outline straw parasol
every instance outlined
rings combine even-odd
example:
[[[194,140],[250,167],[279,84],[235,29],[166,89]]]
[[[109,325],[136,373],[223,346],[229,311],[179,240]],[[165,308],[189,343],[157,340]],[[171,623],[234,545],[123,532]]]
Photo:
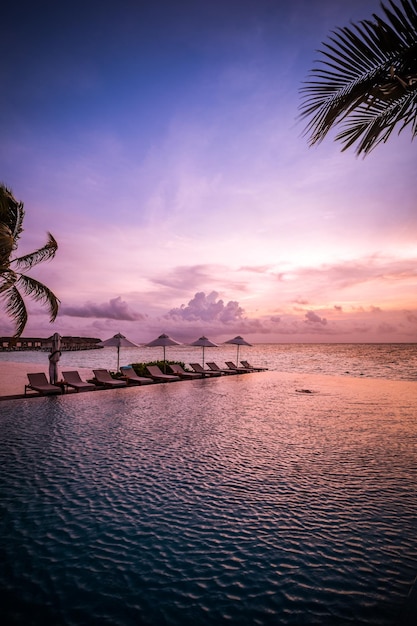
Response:
[[[205,348],[208,347],[218,347],[218,344],[217,344],[213,342],[203,335],[198,339],[189,345],[194,346],[198,346],[202,347],[202,366],[204,369],[204,356]]]
[[[132,342],[120,333],[119,333],[110,338],[104,341],[99,342],[97,345],[103,347],[117,347],[117,371],[119,371],[120,353],[120,347],[140,347],[136,343]]]
[[[155,347],[159,346],[163,347],[164,374],[166,372],[166,346],[180,345],[180,342],[179,342],[167,335],[167,334],[163,333],[155,339],[147,344],[145,345],[148,347]]]
[[[236,356],[237,361],[236,365],[239,366],[239,350],[240,346],[244,345],[245,346],[252,346],[252,345],[240,336],[237,336],[225,342],[227,344],[233,344],[237,346],[237,358]]]

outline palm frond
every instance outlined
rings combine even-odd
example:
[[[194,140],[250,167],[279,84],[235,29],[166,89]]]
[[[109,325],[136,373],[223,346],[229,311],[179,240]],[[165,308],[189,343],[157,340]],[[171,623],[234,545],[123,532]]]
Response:
[[[416,93],[411,103],[408,95],[392,103],[388,106],[375,103],[372,109],[364,107],[358,109],[346,122],[343,129],[335,138],[343,142],[344,146],[342,150],[346,150],[357,141],[359,142],[358,147],[358,152],[365,153],[370,153],[378,144],[386,142],[394,130],[398,123],[400,117],[402,121],[402,125],[397,132],[401,132],[408,124],[415,122],[412,131],[414,137],[417,133],[415,113],[415,109],[417,105],[417,95]]]
[[[5,224],[0,222],[0,273],[2,272],[2,268],[6,268],[9,266],[12,252],[13,252],[15,240],[9,227]]]
[[[12,269],[27,271],[42,261],[53,259],[59,246],[53,236],[49,233],[47,243],[41,248],[29,254],[13,259],[12,254],[17,247],[19,237],[23,230],[24,209],[23,204],[15,199],[11,190],[4,185],[0,183],[0,298],[4,302],[6,312],[16,325],[15,337],[20,336],[27,323],[28,316],[24,300],[19,289],[20,287],[24,294],[45,305],[49,310],[51,322],[55,320],[58,313],[60,302],[51,290],[38,281]]]
[[[34,266],[43,261],[48,260],[54,257],[57,251],[58,245],[51,233],[48,233],[48,240],[46,244],[41,248],[31,253],[24,256],[13,259],[11,263],[16,264],[16,268],[23,271],[26,271],[30,269]]]
[[[50,289],[40,282],[32,278],[22,274],[20,274],[17,281],[17,285],[22,287],[25,294],[31,297],[36,301],[44,305],[46,305],[49,310],[50,316],[50,322],[52,322],[56,319],[59,309],[60,301]]]
[[[12,286],[1,296],[5,302],[5,309],[7,314],[14,322],[16,330],[13,336],[18,337],[21,335],[27,323],[28,316],[24,301],[20,293],[16,287]]]
[[[12,191],[3,184],[0,184],[0,223],[4,224],[9,227],[16,242],[23,230],[23,226],[22,226],[25,213],[24,210],[24,206],[22,202],[18,202],[14,197]]]
[[[0,269],[0,294],[6,292],[14,286],[17,281],[19,276],[14,271],[9,269],[6,269],[2,271]]]
[[[416,96],[417,92],[417,0],[401,0],[401,9],[390,0],[389,7],[380,4],[386,16],[385,21],[373,14],[374,21],[364,20],[357,25],[337,29],[323,46],[318,66],[311,71],[309,77],[300,90],[302,97],[299,117],[308,121],[303,133],[309,137],[309,144],[313,145],[322,141],[333,127],[344,124],[344,130],[335,137],[342,142],[345,149],[360,140],[357,152],[366,154],[390,135],[395,126],[400,125],[400,131],[411,124],[414,138],[417,118]],[[387,130],[384,125],[383,121],[389,126]]]

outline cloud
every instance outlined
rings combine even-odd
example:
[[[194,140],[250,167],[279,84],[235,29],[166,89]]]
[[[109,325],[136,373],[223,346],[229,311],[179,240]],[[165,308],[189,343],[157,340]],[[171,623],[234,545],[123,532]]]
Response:
[[[61,315],[66,315],[71,317],[92,318],[102,318],[129,321],[134,321],[143,320],[147,317],[130,309],[129,305],[118,296],[107,303],[98,304],[89,302],[81,306],[62,306],[60,312]]]
[[[281,317],[276,315],[270,317],[270,321],[274,323],[280,323],[281,321]]]
[[[215,276],[216,270],[215,266],[201,265],[197,265],[193,266],[179,266],[164,274],[164,276],[153,278],[152,282],[156,284],[161,285],[180,290],[188,290],[194,288],[204,282],[212,280],[212,272]]]
[[[365,283],[378,280],[385,283],[395,283],[406,280],[415,280],[417,275],[416,266],[416,259],[412,258],[404,259],[395,259],[375,254],[364,258],[337,263],[330,264],[326,263],[318,267],[294,269],[292,273],[297,279],[312,283],[313,282],[319,283],[324,282],[331,285],[332,289],[338,288],[343,289]]]
[[[406,320],[411,324],[416,324],[417,322],[417,314],[416,314],[411,311],[406,310],[404,313],[405,313]]]
[[[316,324],[327,325],[327,320],[324,318],[320,318],[317,314],[312,311],[308,311],[305,315],[306,319],[305,322],[309,324]]]
[[[257,274],[263,274],[267,273],[271,270],[273,266],[271,265],[261,265],[259,266],[244,266],[240,267],[239,271],[249,272]]]
[[[243,320],[244,311],[239,305],[237,301],[230,301],[225,305],[222,299],[218,299],[218,294],[215,290],[207,295],[203,292],[196,293],[193,299],[189,301],[187,305],[182,305],[178,308],[171,309],[165,317],[179,320],[179,319],[193,322],[197,321],[212,322],[219,322],[225,324]]]
[[[385,335],[393,333],[397,331],[397,327],[394,325],[387,322],[384,322],[378,326],[377,331],[383,335]]]
[[[226,290],[231,289],[235,291],[247,291],[248,287],[245,283],[229,278],[230,270],[227,266],[210,264],[199,264],[201,265],[179,266],[173,268],[169,271],[164,271],[163,275],[151,278],[149,282],[177,291],[181,291],[188,294],[203,285],[206,290],[210,289],[214,286]]]

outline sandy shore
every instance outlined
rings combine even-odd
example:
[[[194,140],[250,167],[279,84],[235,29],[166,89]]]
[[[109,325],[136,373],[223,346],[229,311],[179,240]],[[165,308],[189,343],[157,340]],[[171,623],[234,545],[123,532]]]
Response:
[[[34,363],[20,363],[9,361],[7,362],[0,362],[0,397],[6,397],[24,394],[25,386],[28,382],[27,373],[44,372],[49,380],[48,368],[48,364],[43,365]],[[76,368],[83,380],[93,377],[92,369]]]

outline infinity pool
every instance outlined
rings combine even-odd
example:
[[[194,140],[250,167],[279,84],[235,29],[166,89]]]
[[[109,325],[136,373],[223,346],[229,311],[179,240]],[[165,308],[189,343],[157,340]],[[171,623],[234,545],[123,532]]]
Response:
[[[417,397],[409,396],[407,383],[343,380],[330,377],[293,377],[272,372],[241,376],[2,403],[0,409],[1,577],[1,608],[6,624],[198,626],[223,624],[249,625],[377,625],[414,624],[417,615],[409,597],[417,572]]]

